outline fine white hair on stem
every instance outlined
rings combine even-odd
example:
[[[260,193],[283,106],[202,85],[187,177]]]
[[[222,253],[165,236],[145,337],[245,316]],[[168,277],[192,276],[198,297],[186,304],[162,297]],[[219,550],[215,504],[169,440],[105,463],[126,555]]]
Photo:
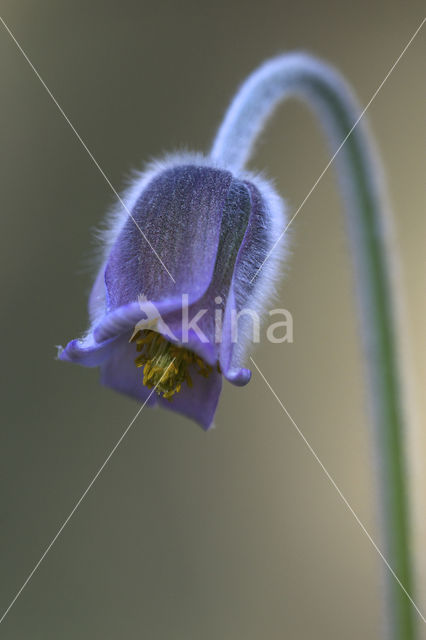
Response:
[[[347,215],[347,224],[356,275],[356,285],[360,304],[361,330],[366,355],[368,387],[375,427],[374,439],[379,491],[378,502],[381,512],[383,540],[387,557],[396,574],[409,593],[413,595],[413,570],[410,548],[406,455],[406,413],[401,373],[402,363],[399,335],[398,282],[391,219],[377,155],[361,109],[349,86],[334,68],[307,54],[295,52],[267,61],[251,74],[240,88],[225,115],[211,149],[211,158],[234,171],[241,171],[251,155],[257,138],[277,105],[287,98],[298,98],[304,101],[317,116],[333,155],[324,172],[335,161],[338,177]],[[386,582],[386,625],[390,636],[399,640],[413,640],[417,634],[417,615],[409,600],[389,573]]]

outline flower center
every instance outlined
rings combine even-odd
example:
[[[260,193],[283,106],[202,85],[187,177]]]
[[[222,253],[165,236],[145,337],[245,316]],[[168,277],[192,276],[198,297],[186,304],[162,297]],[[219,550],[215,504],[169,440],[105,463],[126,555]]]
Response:
[[[143,384],[149,388],[155,388],[158,395],[171,400],[173,395],[179,392],[184,381],[190,387],[192,387],[192,379],[188,370],[192,365],[197,373],[207,378],[212,371],[212,367],[192,351],[171,343],[160,334],[151,330],[140,330],[130,340],[136,344],[136,350],[141,353],[135,360],[136,367],[143,367]]]

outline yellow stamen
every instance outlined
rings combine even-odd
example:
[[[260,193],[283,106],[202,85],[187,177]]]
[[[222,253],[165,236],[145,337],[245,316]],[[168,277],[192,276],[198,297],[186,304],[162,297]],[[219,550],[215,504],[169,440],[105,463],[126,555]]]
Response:
[[[190,387],[194,386],[188,370],[190,366],[200,375],[207,378],[214,369],[191,350],[170,343],[159,333],[149,330],[139,330],[130,340],[136,344],[138,355],[134,362],[138,368],[143,367],[143,384],[149,388],[155,388],[158,395],[171,400],[174,394],[179,392],[184,382]]]

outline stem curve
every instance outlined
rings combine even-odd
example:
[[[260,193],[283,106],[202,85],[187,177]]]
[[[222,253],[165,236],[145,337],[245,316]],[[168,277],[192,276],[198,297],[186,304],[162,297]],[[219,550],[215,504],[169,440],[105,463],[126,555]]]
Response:
[[[376,459],[379,465],[378,473],[379,495],[385,555],[402,584],[412,597],[413,583],[410,546],[407,482],[404,435],[405,423],[399,352],[397,341],[397,315],[391,220],[375,151],[360,108],[348,85],[334,69],[315,58],[303,53],[290,53],[266,62],[250,75],[236,94],[217,133],[210,154],[213,160],[235,171],[242,169],[252,153],[256,139],[278,104],[288,97],[301,98],[318,116],[336,161],[338,178],[347,214],[347,224],[354,263],[358,297],[360,304],[362,334],[367,362],[368,387],[375,431]],[[400,640],[413,640],[417,637],[415,608],[389,571],[386,582],[387,626],[390,637]]]

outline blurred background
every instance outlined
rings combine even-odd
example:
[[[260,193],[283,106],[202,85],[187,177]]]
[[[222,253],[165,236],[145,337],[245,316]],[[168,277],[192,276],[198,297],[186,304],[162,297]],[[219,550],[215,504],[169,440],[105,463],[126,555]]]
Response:
[[[291,639],[375,639],[380,637],[382,561],[257,373],[242,390],[225,384],[213,432],[205,434],[194,424],[169,412],[144,410],[102,474],[2,624],[0,634],[6,640],[125,638],[226,640]],[[86,328],[86,299],[91,283],[92,232],[115,197],[4,28],[0,27],[2,258],[2,422],[0,450],[1,611],[8,605],[138,409],[136,402],[99,386],[97,371],[55,362],[55,346],[78,336]],[[231,96],[248,73],[266,58],[287,50],[306,49],[339,67],[366,105],[425,14],[422,0],[382,0],[351,2],[341,0],[173,2],[1,0],[1,14],[115,187],[120,190],[129,171],[161,153],[181,147],[207,151]],[[372,536],[380,543],[361,344],[357,328],[357,311],[342,207],[330,169],[293,224],[291,261],[279,293],[279,305],[291,310],[294,320],[294,344],[260,345],[254,358]],[[407,316],[404,332],[412,354],[413,388],[417,415],[425,414],[426,348],[424,337],[426,253],[424,121],[426,29],[417,36],[367,112],[383,159],[394,209]],[[270,175],[294,212],[329,160],[329,153],[311,113],[297,103],[286,103],[271,121],[251,165]],[[417,594],[419,607],[426,609],[425,595]],[[421,439],[416,449],[426,452]]]

